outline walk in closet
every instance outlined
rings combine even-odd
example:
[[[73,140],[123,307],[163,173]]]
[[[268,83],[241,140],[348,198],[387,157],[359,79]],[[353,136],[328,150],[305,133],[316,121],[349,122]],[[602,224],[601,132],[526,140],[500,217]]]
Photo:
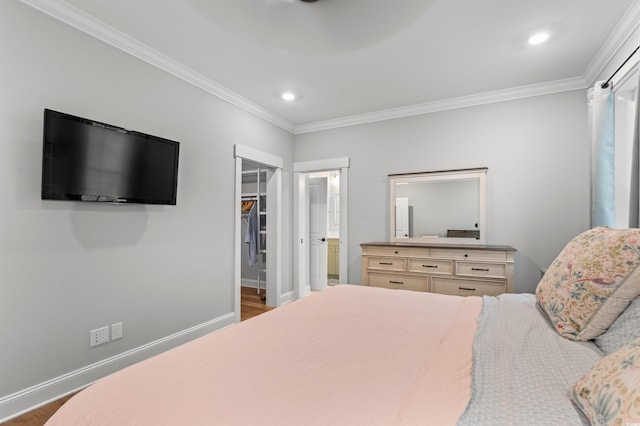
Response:
[[[256,288],[256,292],[264,294],[262,298],[264,301],[266,292],[267,220],[267,190],[266,186],[270,171],[266,169],[243,164],[241,207],[242,223],[241,236],[243,244],[242,257],[241,286]]]

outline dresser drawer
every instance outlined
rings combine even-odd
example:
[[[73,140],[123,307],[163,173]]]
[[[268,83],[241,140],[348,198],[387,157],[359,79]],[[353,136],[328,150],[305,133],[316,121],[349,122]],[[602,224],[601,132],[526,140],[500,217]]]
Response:
[[[476,260],[499,261],[507,261],[507,253],[504,251],[469,249],[470,250],[462,249],[446,249],[432,248],[430,257],[434,258],[438,258],[462,260]]]
[[[382,270],[397,271],[406,271],[407,258],[378,257],[369,257],[367,261],[367,265],[368,269]]]
[[[369,276],[369,286],[380,287],[395,289],[401,289],[426,292],[428,289],[428,279],[427,277],[386,274],[370,273]]]
[[[432,277],[431,282],[431,291],[435,293],[464,296],[481,296],[485,295],[492,296],[496,296],[506,292],[506,283],[502,281],[476,280],[452,279],[448,278]]]
[[[408,271],[413,272],[418,272],[434,274],[452,274],[453,269],[452,265],[452,261],[445,260],[427,259],[408,259]]]
[[[414,247],[372,246],[368,246],[363,250],[363,254],[367,255],[386,256],[409,257],[429,257],[429,248]]]
[[[457,295],[496,295],[513,291],[514,257],[515,248],[507,246],[497,246],[464,244],[408,243],[392,242],[394,243],[375,242],[362,244],[362,283],[366,285],[390,288],[403,288],[416,291],[429,291],[437,293]]]
[[[502,263],[484,263],[462,262],[456,262],[456,275],[465,276],[483,277],[506,278],[506,264]]]

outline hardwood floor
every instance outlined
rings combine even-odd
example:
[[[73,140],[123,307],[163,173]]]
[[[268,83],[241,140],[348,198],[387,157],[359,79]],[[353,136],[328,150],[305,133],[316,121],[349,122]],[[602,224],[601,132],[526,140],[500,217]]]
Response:
[[[261,290],[261,294],[259,295],[256,288],[242,287],[241,290],[241,321],[254,317],[267,311],[272,309],[274,309],[265,305],[265,301],[261,299],[266,294],[266,290]]]
[[[43,406],[6,422],[2,423],[2,426],[42,426],[67,400],[73,396],[72,394]],[[263,289],[261,295],[257,294],[257,290],[254,288],[242,287],[241,292],[241,322],[268,311],[274,308],[267,307],[261,297],[265,292]]]
[[[76,394],[72,394],[52,402],[39,408],[3,423],[2,426],[41,426],[69,399]]]

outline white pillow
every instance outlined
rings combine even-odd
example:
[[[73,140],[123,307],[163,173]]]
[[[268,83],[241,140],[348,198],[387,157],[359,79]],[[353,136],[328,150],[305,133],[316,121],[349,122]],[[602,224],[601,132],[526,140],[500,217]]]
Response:
[[[606,332],[599,336],[594,340],[595,344],[606,354],[611,354],[623,346],[640,337],[640,298],[636,298],[632,302],[610,327]]]

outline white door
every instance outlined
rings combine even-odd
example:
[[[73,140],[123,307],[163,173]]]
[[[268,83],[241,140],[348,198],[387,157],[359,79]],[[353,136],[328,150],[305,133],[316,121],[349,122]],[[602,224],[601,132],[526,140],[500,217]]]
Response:
[[[326,240],[327,224],[327,177],[309,178],[309,219],[310,281],[310,286],[312,290],[324,290],[327,286],[327,244]]]
[[[396,238],[409,238],[409,209],[408,198],[404,197],[396,197],[395,226],[395,234]]]

